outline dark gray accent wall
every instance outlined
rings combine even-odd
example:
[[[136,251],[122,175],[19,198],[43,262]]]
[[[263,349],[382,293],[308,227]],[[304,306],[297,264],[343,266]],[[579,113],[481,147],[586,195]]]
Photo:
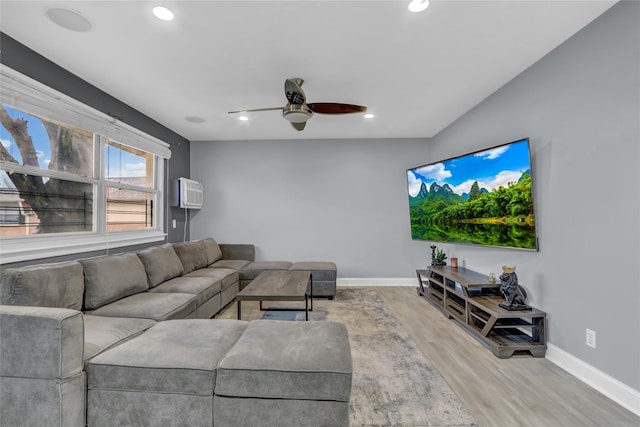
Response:
[[[0,62],[5,65],[21,73],[106,114],[116,117],[120,120],[170,144],[172,156],[165,170],[165,177],[169,182],[182,176],[189,177],[190,165],[189,156],[190,142],[183,137],[85,81],[5,34],[0,32]],[[164,229],[170,242],[182,241],[183,236],[184,212],[175,208],[169,208],[167,202]],[[103,252],[93,252],[85,254],[78,254],[34,261],[38,263],[57,261],[63,259],[76,259],[80,257],[99,255]],[[138,247],[111,249],[110,253],[137,249]],[[178,224],[176,229],[171,228],[172,219],[176,219]],[[15,264],[4,264],[3,268],[12,266]],[[27,263],[17,263],[14,265],[22,265]]]
[[[211,142],[191,142],[191,174],[205,185],[205,208],[193,217],[193,237],[215,236],[221,242],[256,243],[258,260],[331,260],[337,262],[339,278],[411,278],[429,263],[430,243],[410,240],[405,169],[530,136],[540,250],[536,252],[458,245],[437,245],[466,266],[484,273],[499,273],[502,265],[516,265],[520,281],[529,291],[531,304],[548,312],[548,342],[634,389],[640,390],[640,197],[640,31],[640,3],[621,2],[430,140],[370,140]],[[586,327],[597,332],[597,349],[585,346]]]

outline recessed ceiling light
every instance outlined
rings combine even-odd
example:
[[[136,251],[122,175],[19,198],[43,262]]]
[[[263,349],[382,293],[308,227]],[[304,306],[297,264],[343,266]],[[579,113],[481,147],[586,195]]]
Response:
[[[244,121],[248,121],[249,119],[246,115],[242,115],[238,117],[239,120]]]
[[[201,123],[205,122],[205,119],[201,117],[195,116],[189,116],[184,119],[187,121],[193,123]]]
[[[364,115],[364,118],[369,119],[371,119],[375,117],[375,115],[371,113],[368,113]]]
[[[174,15],[172,11],[167,8],[162,6],[157,6],[152,9],[154,15],[159,19],[167,21],[174,20]]]
[[[421,12],[425,10],[429,7],[429,0],[413,0],[408,4],[408,9],[412,12]]]
[[[46,9],[45,13],[51,21],[60,26],[71,31],[84,32],[90,31],[93,27],[93,23],[79,12],[75,10],[62,8],[56,8],[54,7]]]

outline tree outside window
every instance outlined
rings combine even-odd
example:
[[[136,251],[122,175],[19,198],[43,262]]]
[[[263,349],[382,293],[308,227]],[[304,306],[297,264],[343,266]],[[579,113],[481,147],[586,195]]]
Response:
[[[0,109],[0,159],[2,167],[0,171],[0,236],[30,235],[34,234],[131,230],[152,228],[154,219],[153,206],[156,190],[154,186],[154,154],[132,148],[86,130],[2,105]],[[94,164],[104,164],[104,177],[100,176],[101,170],[94,170]],[[105,215],[96,215],[96,206],[104,206]],[[106,218],[106,224],[99,224],[100,218]]]

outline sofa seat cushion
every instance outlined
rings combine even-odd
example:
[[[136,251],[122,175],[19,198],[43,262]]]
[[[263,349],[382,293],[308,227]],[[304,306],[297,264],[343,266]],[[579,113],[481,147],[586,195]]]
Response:
[[[229,268],[237,271],[241,269],[251,263],[251,261],[245,260],[219,260],[209,266],[209,268]]]
[[[84,358],[85,362],[95,356],[110,348],[136,336],[148,329],[156,323],[154,320],[146,319],[110,317],[102,316],[84,315]]]
[[[82,265],[76,261],[72,261],[5,269],[2,274],[2,283],[0,289],[0,304],[30,306],[53,307],[73,309],[78,311],[82,309],[84,289],[84,281]]]
[[[80,260],[79,262],[83,265],[85,282],[84,308],[88,310],[95,309],[112,302],[131,295],[146,291],[148,287],[147,274],[139,257],[134,252],[116,255],[112,255]]]
[[[214,278],[204,277],[177,277],[149,290],[149,292],[168,293],[187,293],[197,296],[198,306],[200,306],[222,290],[220,281]]]
[[[216,382],[216,368],[220,360],[236,342],[247,327],[247,322],[237,320],[196,319],[192,320],[175,320],[160,322],[139,336],[107,351],[92,359],[87,366],[89,390],[144,391],[212,396]]]
[[[197,302],[196,296],[186,293],[161,293],[143,292],[119,300],[94,310],[86,312],[89,314],[98,316],[144,318],[158,321],[170,319],[180,319],[188,317],[196,310]]]
[[[251,322],[239,340],[220,362],[215,392],[218,396],[256,398],[349,401],[352,377],[352,361],[346,327],[342,323],[321,321],[315,322],[300,322],[257,320]]]
[[[174,249],[180,260],[183,266],[184,275],[194,270],[207,267],[209,265],[208,261],[208,257],[205,244],[203,241],[190,241],[192,242],[174,243],[173,245]]]
[[[191,278],[200,277],[204,277],[215,280],[221,282],[221,289],[223,290],[235,283],[239,281],[239,275],[235,270],[223,268],[202,268],[204,269],[199,269],[185,275],[183,277]]]
[[[204,245],[207,256],[207,265],[210,265],[216,262],[222,258],[222,251],[218,243],[212,237],[202,240],[203,245]]]
[[[167,280],[177,277],[183,274],[183,266],[171,243],[159,246],[153,247],[137,252],[137,254],[144,266],[148,279],[149,287],[154,287],[162,283]]]
[[[249,264],[242,268],[240,272],[240,280],[251,280],[255,279],[258,275],[264,271],[273,270],[289,270],[293,263],[286,261],[257,261]]]

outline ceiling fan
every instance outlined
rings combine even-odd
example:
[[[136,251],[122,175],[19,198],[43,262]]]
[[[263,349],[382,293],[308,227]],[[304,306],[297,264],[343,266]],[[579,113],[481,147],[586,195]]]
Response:
[[[229,114],[264,111],[281,110],[284,118],[288,120],[296,130],[301,131],[305,128],[306,122],[314,113],[323,114],[347,114],[365,112],[367,107],[358,105],[326,102],[320,103],[307,103],[305,95],[301,87],[304,80],[299,78],[286,79],[284,87],[285,93],[288,103],[283,107],[276,107],[230,111]]]

